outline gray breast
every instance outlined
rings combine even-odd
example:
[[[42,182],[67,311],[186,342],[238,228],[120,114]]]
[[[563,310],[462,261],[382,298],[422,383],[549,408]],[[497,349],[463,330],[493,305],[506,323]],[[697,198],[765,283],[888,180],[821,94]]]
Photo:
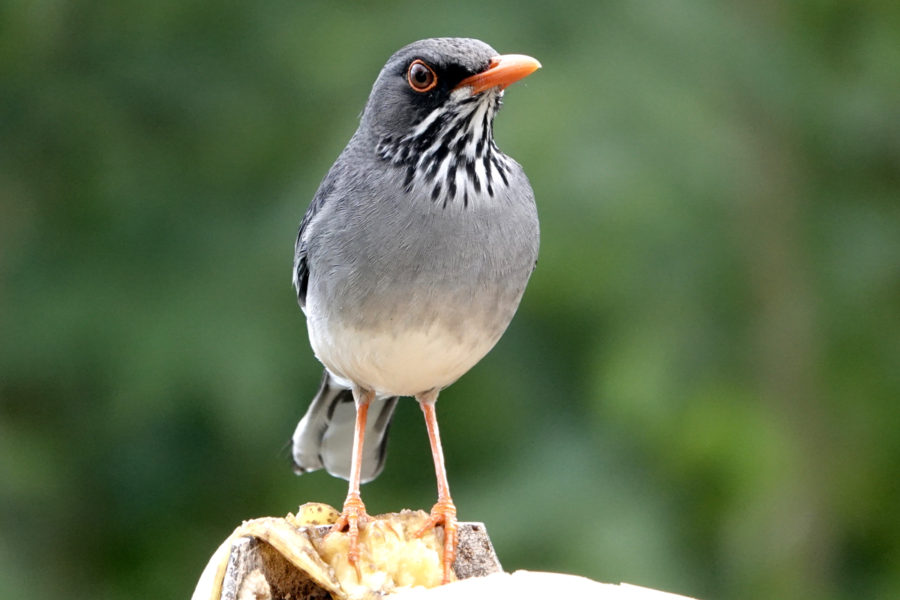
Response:
[[[402,168],[385,169],[380,176],[365,182],[364,189],[347,190],[341,202],[331,202],[314,226],[308,249],[311,268],[309,295],[328,315],[319,315],[358,329],[380,329],[384,327],[423,327],[436,321],[446,325],[484,328],[500,334],[513,316],[536,260],[538,244],[538,222],[532,191],[519,166],[510,160],[509,185],[497,185],[494,195],[479,194],[468,202],[435,202],[427,189],[404,189]]]

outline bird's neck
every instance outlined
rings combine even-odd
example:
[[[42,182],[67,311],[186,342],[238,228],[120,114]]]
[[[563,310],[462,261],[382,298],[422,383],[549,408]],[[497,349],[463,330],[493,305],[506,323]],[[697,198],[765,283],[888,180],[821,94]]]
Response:
[[[405,134],[385,134],[378,139],[375,150],[379,160],[387,161],[397,169],[401,177],[403,190],[407,193],[424,196],[445,207],[458,204],[464,208],[479,202],[489,202],[508,185],[513,163],[495,144],[492,135],[493,117],[499,105],[499,95],[484,97],[477,96],[463,99],[458,102],[435,109]]]

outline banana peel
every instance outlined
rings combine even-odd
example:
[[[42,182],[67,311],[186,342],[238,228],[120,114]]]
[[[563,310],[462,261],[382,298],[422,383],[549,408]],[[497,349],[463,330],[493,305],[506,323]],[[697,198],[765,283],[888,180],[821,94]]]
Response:
[[[266,517],[244,521],[216,550],[203,572],[192,596],[192,600],[264,600],[283,597],[334,598],[340,600],[373,598],[407,589],[436,587],[441,583],[442,571],[443,532],[441,528],[429,529],[420,537],[415,535],[430,517],[426,512],[409,510],[372,517],[361,529],[359,537],[360,559],[355,567],[347,560],[348,536],[344,533],[329,531],[339,514],[332,506],[319,503],[306,503],[295,513],[282,518]],[[484,575],[502,570],[481,524],[460,524],[460,542],[455,572],[462,577]],[[244,575],[235,577],[231,571],[243,571]],[[250,564],[239,565],[240,560],[249,560]]]

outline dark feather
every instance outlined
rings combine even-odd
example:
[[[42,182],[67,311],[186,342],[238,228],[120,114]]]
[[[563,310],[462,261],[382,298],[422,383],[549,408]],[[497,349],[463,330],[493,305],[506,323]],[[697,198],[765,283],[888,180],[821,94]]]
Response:
[[[352,391],[334,378],[326,369],[318,392],[298,425],[292,438],[292,453],[295,473],[301,474],[324,467],[330,474],[349,480],[352,446],[352,441],[356,412]],[[361,481],[366,482],[376,478],[383,469],[386,455],[386,445],[392,417],[398,398],[394,397],[376,397],[370,403],[365,436],[361,469]]]

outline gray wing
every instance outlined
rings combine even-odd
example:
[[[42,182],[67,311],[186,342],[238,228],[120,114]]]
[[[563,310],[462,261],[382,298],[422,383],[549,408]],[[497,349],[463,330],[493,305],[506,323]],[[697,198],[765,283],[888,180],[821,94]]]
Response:
[[[320,211],[334,191],[338,177],[338,170],[333,166],[320,185],[300,224],[295,244],[293,270],[293,284],[297,294],[298,305],[305,311],[306,298],[310,271],[310,267],[307,256],[308,246],[307,236],[309,225]]]
[[[356,412],[352,391],[325,370],[319,390],[292,436],[292,454],[296,473],[301,474],[323,468],[335,476],[349,480]],[[383,469],[386,455],[386,446],[391,420],[398,397],[376,397],[370,403],[365,435],[361,471],[361,482],[374,480]]]

